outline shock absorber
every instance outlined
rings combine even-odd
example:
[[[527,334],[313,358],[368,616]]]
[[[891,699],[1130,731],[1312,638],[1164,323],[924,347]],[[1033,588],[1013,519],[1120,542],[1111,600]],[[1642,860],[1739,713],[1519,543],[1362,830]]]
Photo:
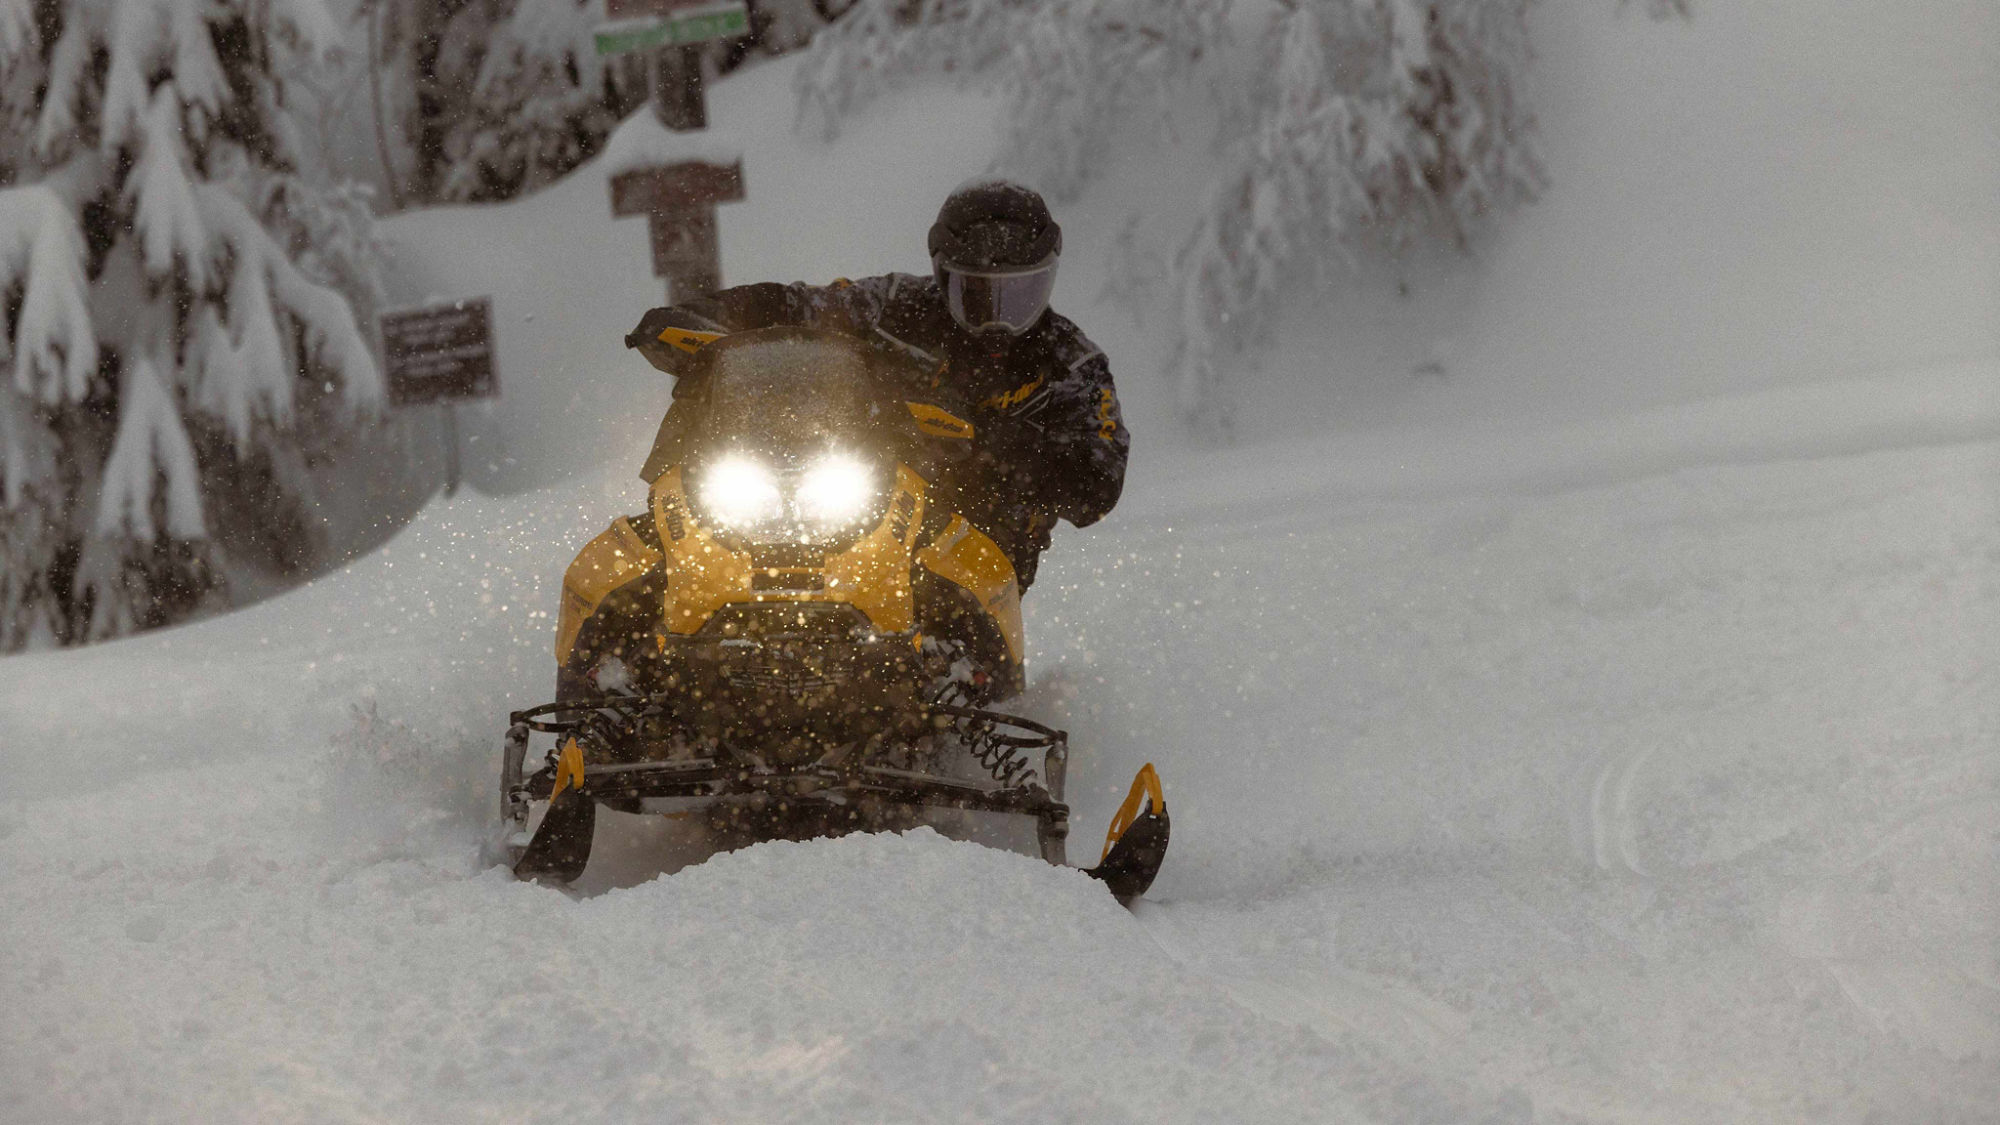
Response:
[[[1026,751],[1042,744],[1041,740],[1025,740],[1001,734],[990,720],[961,718],[957,724],[960,736],[967,751],[995,781],[1008,788],[1038,783],[1041,779]]]

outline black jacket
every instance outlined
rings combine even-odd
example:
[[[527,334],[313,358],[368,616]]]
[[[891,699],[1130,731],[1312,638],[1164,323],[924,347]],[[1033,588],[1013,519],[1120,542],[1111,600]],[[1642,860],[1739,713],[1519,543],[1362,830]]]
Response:
[[[977,450],[955,480],[968,516],[1006,550],[1026,588],[1057,517],[1083,527],[1107,515],[1120,496],[1129,444],[1106,357],[1071,321],[1049,310],[1028,332],[993,344],[958,327],[944,306],[934,279],[904,273],[822,285],[764,283],[727,289],[716,295],[649,312],[630,339],[657,367],[674,374],[682,354],[656,342],[660,329],[669,325],[732,332],[779,325],[805,325],[843,331],[915,362],[913,377],[929,383],[911,390],[973,422]]]

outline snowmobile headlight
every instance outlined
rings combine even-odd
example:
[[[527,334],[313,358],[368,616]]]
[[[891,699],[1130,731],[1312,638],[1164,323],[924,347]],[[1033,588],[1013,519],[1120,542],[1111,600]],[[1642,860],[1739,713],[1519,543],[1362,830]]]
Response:
[[[723,527],[735,530],[745,530],[769,523],[783,513],[784,503],[776,475],[764,464],[740,455],[732,455],[710,465],[702,475],[698,488],[698,501],[703,511]]]
[[[877,490],[875,474],[868,462],[850,454],[836,452],[826,454],[811,462],[800,477],[794,499],[798,517],[808,529],[824,531],[852,525],[865,517],[873,506]]]

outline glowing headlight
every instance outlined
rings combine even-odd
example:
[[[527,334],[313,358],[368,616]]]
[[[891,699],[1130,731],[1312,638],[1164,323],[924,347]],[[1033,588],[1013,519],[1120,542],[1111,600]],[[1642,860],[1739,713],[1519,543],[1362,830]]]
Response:
[[[775,475],[765,465],[741,456],[732,456],[712,464],[702,476],[699,487],[699,503],[709,516],[725,527],[742,529],[758,526],[776,518],[783,510],[783,498]]]
[[[852,455],[833,453],[821,457],[809,465],[800,479],[795,496],[796,511],[802,522],[812,527],[830,528],[852,523],[867,514],[874,498],[875,487],[874,474],[866,463]]]

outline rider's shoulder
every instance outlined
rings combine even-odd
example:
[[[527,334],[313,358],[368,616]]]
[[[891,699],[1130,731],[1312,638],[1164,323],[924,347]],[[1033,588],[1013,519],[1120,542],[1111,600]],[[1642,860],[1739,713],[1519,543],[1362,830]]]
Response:
[[[1075,323],[1052,308],[1046,311],[1040,322],[1035,327],[1038,334],[1042,335],[1053,358],[1064,367],[1076,369],[1106,354]]]
[[[928,276],[891,271],[887,273],[854,278],[843,276],[834,278],[820,287],[832,290],[856,289],[886,292],[917,292],[926,287],[935,288],[935,280]]]
[[[936,294],[936,281],[930,276],[893,271],[888,273],[860,279],[851,284],[869,288],[886,301],[902,301],[927,300]]]

